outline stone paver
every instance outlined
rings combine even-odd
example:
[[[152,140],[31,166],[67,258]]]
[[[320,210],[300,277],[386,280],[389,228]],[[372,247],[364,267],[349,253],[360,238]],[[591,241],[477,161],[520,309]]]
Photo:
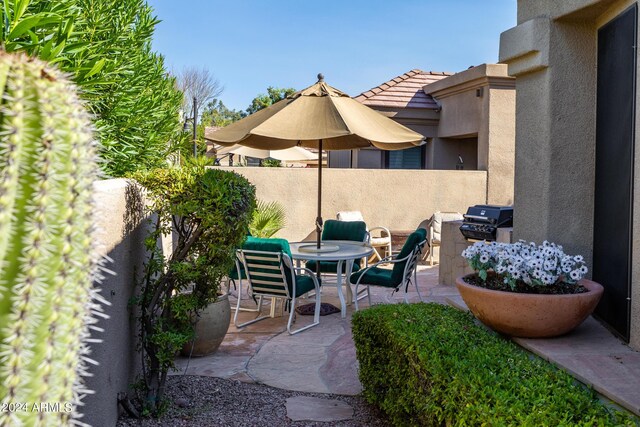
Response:
[[[324,399],[315,397],[300,396],[296,396],[287,399],[285,404],[287,412],[287,417],[294,421],[308,421],[329,422],[353,419],[353,408],[344,402],[337,400]]]
[[[190,360],[180,357],[175,361],[180,373],[186,372],[192,375],[202,375],[251,381],[290,390],[350,395],[358,395],[361,391],[361,385],[358,379],[356,354],[351,334],[351,319],[355,306],[349,305],[345,320],[338,313],[320,317],[320,325],[293,336],[286,333],[287,313],[283,316],[264,320],[239,329],[232,324],[226,337],[216,354]],[[439,296],[431,297],[432,289],[437,288],[437,295],[457,294],[456,288],[437,285],[437,267],[420,266],[418,277],[419,287],[424,300],[437,300]],[[393,293],[388,289],[371,287],[372,303],[394,303],[403,301],[402,293]],[[332,285],[323,288],[322,301],[339,306],[336,289]],[[312,321],[312,316],[301,316],[297,315],[295,326],[302,326]],[[243,322],[256,317],[255,312],[240,312],[238,321]],[[409,291],[409,299],[413,302],[420,301],[414,288]],[[252,307],[254,302],[243,298],[243,306]],[[270,305],[267,300],[263,307],[263,313],[269,313]],[[362,308],[368,307],[367,298],[360,301]],[[233,304],[237,301],[232,297]]]
[[[549,339],[537,339],[513,338],[514,342],[533,353],[563,369],[585,384],[592,386],[595,391],[635,414],[640,415],[640,353],[630,348],[618,339],[593,317],[589,318],[573,331],[563,336]],[[449,296],[446,301],[451,305],[462,310],[469,310],[460,296]]]
[[[357,372],[357,360],[351,334],[351,320],[355,306],[349,305],[346,319],[341,319],[339,313],[320,317],[320,325],[291,337],[286,331],[287,315],[265,320],[240,329],[232,325],[219,350],[214,355],[190,359],[179,357],[176,361],[178,375],[188,366],[187,374],[236,379],[246,382],[255,382],[290,390],[349,395],[357,395],[361,390]],[[583,382],[593,386],[596,391],[640,416],[640,354],[626,346],[595,320],[590,318],[572,333],[562,337],[551,339],[513,339],[520,345],[566,370]],[[423,300],[452,305],[460,309],[467,309],[454,285],[438,284],[438,266],[419,266],[418,283]],[[371,287],[372,303],[398,303],[402,301],[402,293],[392,293],[389,289]],[[329,286],[323,289],[322,301],[339,306],[335,287]],[[296,327],[312,322],[312,316],[297,316]],[[257,313],[241,312],[239,316],[241,322],[254,318]],[[410,302],[418,302],[418,297],[413,287],[409,293]],[[269,302],[264,302],[263,313],[269,313]],[[367,298],[360,300],[362,308],[368,307]],[[244,305],[249,306],[253,302],[243,300]]]
[[[639,416],[640,413],[640,352],[635,351],[616,338],[602,325],[596,320],[590,317],[574,331],[564,336],[551,339],[534,339],[514,338],[515,342],[530,351],[566,370],[583,383],[590,385],[600,394],[624,407]]]

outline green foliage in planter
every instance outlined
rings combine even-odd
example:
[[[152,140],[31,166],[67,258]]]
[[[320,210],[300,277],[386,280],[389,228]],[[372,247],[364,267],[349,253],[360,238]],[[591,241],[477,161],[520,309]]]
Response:
[[[387,413],[394,425],[402,426],[453,425],[514,425],[521,426],[560,425],[607,426],[633,424],[631,419],[599,402],[593,392],[576,383],[571,376],[475,324],[472,316],[450,307],[437,304],[413,304],[409,305],[381,305],[353,314],[353,335],[360,367],[359,376],[364,388],[364,397]]]
[[[228,273],[234,264],[235,250],[242,245],[255,207],[255,189],[243,176],[218,169],[206,169],[197,162],[182,168],[160,169],[137,173],[131,176],[146,188],[152,222],[151,231],[145,242],[150,255],[146,263],[138,304],[140,308],[140,336],[145,395],[143,399],[144,412],[156,415],[161,413],[167,373],[172,366],[175,353],[193,337],[193,327],[191,319],[217,297],[220,282]],[[165,256],[159,243],[161,236],[174,233],[174,248],[171,256]]]
[[[269,238],[285,227],[286,221],[285,223],[286,213],[284,207],[279,202],[275,201],[270,202],[258,201],[256,209],[253,215],[249,230],[252,236],[263,238]]]
[[[169,143],[180,139],[179,113],[183,94],[175,88],[175,79],[166,73],[162,56],[151,51],[151,41],[155,25],[159,22],[153,15],[151,7],[143,0],[12,0],[2,2],[2,30],[0,34],[0,43],[7,52],[19,51],[57,64],[60,69],[70,74],[73,81],[82,88],[81,96],[88,102],[87,106],[94,116],[101,145],[102,170],[112,176],[122,176],[137,169],[162,166],[170,149]]]
[[[21,55],[12,55],[0,51],[0,394],[3,407],[0,416],[0,425],[70,425],[80,396],[85,392],[79,376],[84,373],[90,324],[96,322],[91,316],[101,309],[91,301],[96,297],[93,282],[96,277],[97,257],[92,238],[92,185],[98,170],[90,119],[76,93],[76,88],[57,70],[38,60]],[[32,406],[37,403],[60,404],[59,410],[46,412],[34,411]]]

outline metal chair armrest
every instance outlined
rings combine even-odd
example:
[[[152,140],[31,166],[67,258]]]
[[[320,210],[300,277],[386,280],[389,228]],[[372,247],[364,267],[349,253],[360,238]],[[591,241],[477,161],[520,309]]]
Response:
[[[369,232],[373,231],[374,230],[380,230],[386,233],[387,237],[391,237],[391,234],[389,229],[385,227],[381,226],[376,226],[378,227],[374,227],[370,229],[369,228]]]
[[[355,285],[359,284],[361,279],[365,276],[365,272],[370,269],[378,265],[383,264],[395,263],[402,262],[408,260],[411,256],[413,254],[410,254],[405,257],[397,259],[393,259],[387,260],[387,258],[392,258],[391,256],[387,257],[382,260],[363,269],[358,271],[358,273],[362,272]],[[349,279],[349,283],[353,283]]]
[[[305,275],[307,275],[311,277],[314,283],[316,290],[320,289],[319,283],[315,274],[313,271],[307,268],[301,267],[294,267],[293,269],[295,273],[296,272],[300,271],[301,272]]]

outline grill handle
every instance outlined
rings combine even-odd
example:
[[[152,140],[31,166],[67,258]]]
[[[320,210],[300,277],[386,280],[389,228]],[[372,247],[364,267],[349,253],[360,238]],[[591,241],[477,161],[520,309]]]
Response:
[[[495,221],[494,219],[476,215],[465,214],[462,216],[466,219],[470,219],[477,220],[488,223],[494,223]]]

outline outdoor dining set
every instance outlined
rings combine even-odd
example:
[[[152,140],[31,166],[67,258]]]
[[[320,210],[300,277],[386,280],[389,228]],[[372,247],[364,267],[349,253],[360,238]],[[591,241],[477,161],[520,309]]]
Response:
[[[242,248],[237,250],[236,266],[229,276],[237,285],[237,304],[233,323],[240,328],[273,316],[275,304],[278,299],[282,300],[289,313],[287,329],[290,334],[301,332],[319,324],[322,290],[322,286],[336,286],[342,318],[346,317],[346,305],[354,302],[356,311],[360,308],[357,302],[367,296],[371,306],[370,286],[380,286],[404,293],[404,302],[408,302],[407,291],[412,282],[421,300],[417,284],[416,266],[427,242],[425,229],[419,228],[409,235],[400,252],[396,256],[392,254],[369,266],[368,257],[375,252],[364,221],[353,221],[326,220],[322,233],[322,243],[319,250],[314,242],[289,242],[285,239],[248,237]],[[294,330],[292,326],[298,301],[302,296],[315,298],[313,323]],[[239,323],[238,315],[240,311],[257,311],[257,317],[243,323]],[[272,298],[272,309],[270,315],[261,315],[262,301],[266,298]],[[255,308],[241,307],[244,287],[255,304]],[[346,299],[343,291],[343,285],[346,290]]]

